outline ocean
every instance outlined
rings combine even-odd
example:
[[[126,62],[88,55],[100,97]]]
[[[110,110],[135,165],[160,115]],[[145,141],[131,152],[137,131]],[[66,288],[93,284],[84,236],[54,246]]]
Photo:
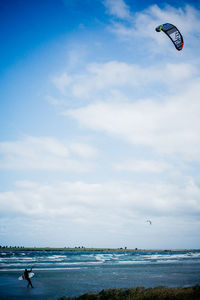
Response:
[[[122,250],[118,252],[114,251],[30,251],[0,251],[0,300],[19,299],[45,299],[52,300],[64,296],[77,296],[89,292],[98,292],[103,289],[114,288],[127,288],[135,286],[153,287],[157,286],[180,287],[185,287],[200,284],[200,251],[161,251],[127,252]],[[31,280],[33,284],[34,288],[27,288],[27,283],[25,280],[19,281],[18,278],[23,272],[25,268],[32,268],[35,275]]]

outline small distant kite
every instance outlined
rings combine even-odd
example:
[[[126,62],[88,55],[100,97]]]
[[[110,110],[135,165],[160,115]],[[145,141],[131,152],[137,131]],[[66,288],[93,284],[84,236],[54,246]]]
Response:
[[[152,225],[152,221],[150,220],[145,221],[150,224],[148,225]]]
[[[155,31],[160,32],[162,30],[171,40],[178,51],[182,50],[183,48],[183,38],[179,30],[173,25],[169,23],[166,23],[156,27]]]

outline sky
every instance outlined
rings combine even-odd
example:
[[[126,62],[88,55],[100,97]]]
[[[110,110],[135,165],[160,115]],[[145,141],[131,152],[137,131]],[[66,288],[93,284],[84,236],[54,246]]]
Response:
[[[123,247],[145,249],[200,249],[200,117],[200,59],[199,55],[200,39],[200,1],[99,0],[0,0],[0,203],[0,244],[9,246],[52,247]],[[178,27],[184,38],[183,51],[177,51],[168,37],[162,32],[154,31],[157,26],[168,21]]]

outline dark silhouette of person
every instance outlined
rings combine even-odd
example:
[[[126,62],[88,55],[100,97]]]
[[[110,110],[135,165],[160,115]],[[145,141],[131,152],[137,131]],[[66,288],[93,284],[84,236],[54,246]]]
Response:
[[[32,283],[29,277],[29,273],[32,271],[32,267],[30,270],[25,269],[24,274],[24,279],[28,281],[28,283],[27,287],[29,287],[30,284],[33,289],[33,287]]]

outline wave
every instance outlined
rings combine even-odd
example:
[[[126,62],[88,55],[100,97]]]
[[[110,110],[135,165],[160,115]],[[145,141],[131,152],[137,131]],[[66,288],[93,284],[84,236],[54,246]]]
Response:
[[[72,268],[66,267],[62,267],[64,268],[34,268],[34,271],[53,271],[58,270],[56,271],[69,270],[73,270],[84,269],[80,267],[70,267]],[[24,272],[24,268],[19,268],[17,269],[6,269],[0,270],[0,273],[3,272],[1,273],[6,272]],[[88,267],[85,267],[85,269],[88,269]]]
[[[200,252],[188,252],[174,253],[169,252],[165,253],[161,252],[146,252],[138,253],[134,252],[124,253],[77,253],[78,252],[70,253],[58,253],[47,252],[45,256],[42,252],[31,252],[31,251],[25,255],[21,255],[25,252],[19,254],[12,252],[12,255],[4,255],[5,253],[0,253],[0,267],[1,271],[15,269],[20,268],[22,269],[28,266],[32,265],[37,266],[41,270],[42,268],[47,269],[54,269],[59,268],[63,269],[64,267],[69,268],[77,267],[82,268],[87,266],[92,267],[105,265],[106,266],[114,266],[140,264],[163,264],[194,263],[200,263]]]

